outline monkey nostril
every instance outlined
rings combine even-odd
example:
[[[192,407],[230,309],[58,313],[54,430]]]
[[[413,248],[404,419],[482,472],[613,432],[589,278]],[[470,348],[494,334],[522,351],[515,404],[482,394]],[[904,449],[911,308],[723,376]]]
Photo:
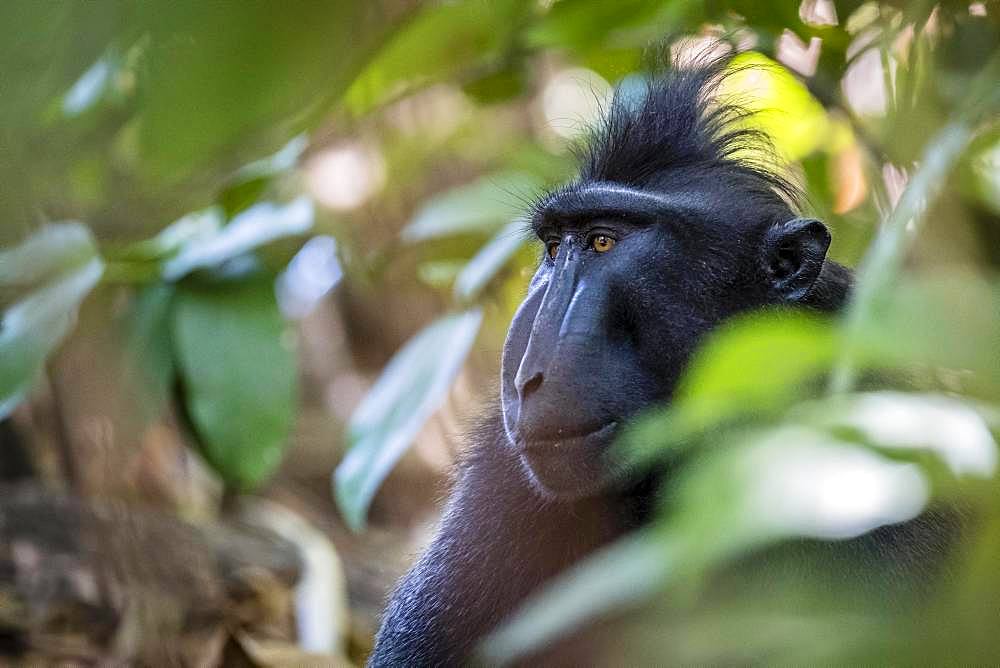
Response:
[[[521,396],[522,400],[526,398],[540,387],[543,380],[543,376],[541,372],[538,372],[526,381],[523,385],[521,391]]]

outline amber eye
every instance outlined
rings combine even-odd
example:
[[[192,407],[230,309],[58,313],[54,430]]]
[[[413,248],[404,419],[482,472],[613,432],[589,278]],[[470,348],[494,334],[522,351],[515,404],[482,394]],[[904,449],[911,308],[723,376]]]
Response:
[[[558,241],[551,241],[547,243],[546,251],[549,257],[554,260],[557,256],[559,245],[560,245]]]
[[[605,253],[611,250],[614,246],[616,242],[615,239],[606,235],[600,234],[594,236],[591,240],[590,246],[597,252]]]

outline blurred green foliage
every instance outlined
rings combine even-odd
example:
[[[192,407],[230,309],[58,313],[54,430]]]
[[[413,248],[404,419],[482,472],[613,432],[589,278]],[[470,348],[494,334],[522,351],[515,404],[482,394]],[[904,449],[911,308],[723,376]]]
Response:
[[[636,636],[675,661],[985,663],[997,658],[995,561],[1000,533],[994,458],[1000,394],[999,205],[1000,10],[995,3],[839,0],[835,2],[521,0],[438,2],[38,2],[14,0],[0,6],[0,307],[0,418],[21,403],[73,326],[73,313],[92,290],[128,290],[128,307],[107,321],[123,330],[153,420],[176,388],[197,448],[232,488],[251,490],[277,467],[296,413],[295,348],[272,285],[310,234],[332,234],[350,281],[392,288],[424,281],[450,308],[398,351],[347,428],[351,449],[336,476],[336,498],[352,526],[363,526],[368,504],[382,480],[448,391],[476,337],[498,339],[536,253],[523,242],[518,215],[532,195],[572,175],[569,142],[544,123],[541,97],[554,72],[583,67],[614,85],[709,41],[747,50],[738,63],[772,65],[733,77],[730,91],[760,113],[751,121],[771,133],[784,165],[808,190],[810,210],[834,228],[834,257],[860,266],[857,297],[843,320],[829,321],[788,313],[759,315],[727,325],[700,350],[673,404],[641,418],[621,444],[620,455],[637,468],[684,451],[700,452],[656,526],[581,565],[485,645],[489,656],[502,662],[595,614],[669,590],[670,601],[651,625],[665,631]],[[909,514],[939,499],[959,499],[980,517],[980,531],[959,555],[954,586],[903,616],[879,617],[862,606],[842,613],[839,597],[790,584],[718,597],[675,596],[733,560],[790,537],[838,538],[905,518],[860,510],[849,528],[830,528],[767,462],[830,464],[793,470],[816,489],[840,461],[857,464],[841,480],[885,474],[883,489],[906,480],[927,494],[906,497]],[[351,139],[379,151],[382,178],[368,215],[312,203],[308,169],[329,144]],[[928,411],[955,430],[887,431],[862,418],[873,405],[900,424],[923,425]],[[771,505],[805,508],[795,519],[750,512],[766,490]],[[955,451],[979,447],[978,466],[954,467]],[[381,230],[368,224],[379,217],[409,220]],[[423,99],[431,111],[400,119]]]

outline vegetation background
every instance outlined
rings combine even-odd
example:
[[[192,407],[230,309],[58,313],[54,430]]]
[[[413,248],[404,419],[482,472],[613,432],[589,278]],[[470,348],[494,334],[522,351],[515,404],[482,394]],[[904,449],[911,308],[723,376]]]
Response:
[[[650,67],[707,52],[737,51],[736,64],[758,66],[730,78],[725,91],[759,112],[751,121],[772,133],[779,162],[808,192],[808,211],[833,229],[832,257],[859,270],[857,298],[839,321],[772,313],[730,324],[700,351],[674,403],[643,418],[619,446],[621,456],[648,463],[684,449],[699,452],[655,526],[581,566],[484,644],[484,657],[502,663],[589,618],[651,599],[660,602],[614,638],[608,649],[669,663],[782,662],[991,663],[999,657],[1000,531],[995,438],[1000,421],[1000,9],[996,2],[583,0],[102,2],[9,0],[0,5],[0,475],[0,661],[141,662],[150,665],[345,665],[364,661],[386,590],[430,536],[465,424],[492,396],[503,335],[541,249],[523,236],[519,215],[533,196],[573,175],[572,149],[617,86],[636,91]],[[963,507],[976,527],[947,564],[948,584],[892,608],[831,586],[835,572],[710,588],[711,574],[767,545],[804,539],[838,540],[942,506]]]

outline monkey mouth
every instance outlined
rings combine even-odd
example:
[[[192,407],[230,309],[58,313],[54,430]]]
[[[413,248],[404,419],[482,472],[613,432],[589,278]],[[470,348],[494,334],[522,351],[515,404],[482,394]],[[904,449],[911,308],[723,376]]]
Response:
[[[607,451],[619,424],[614,421],[592,430],[568,434],[559,434],[522,440],[518,439],[518,448],[521,461],[534,485],[547,496],[568,500],[579,499],[596,494],[604,490],[615,477],[613,471],[607,460]]]
[[[561,429],[556,432],[538,433],[518,437],[518,445],[523,454],[561,457],[566,452],[578,447],[584,447],[589,443],[598,441],[603,442],[609,441],[617,426],[617,421],[611,421],[595,428],[575,431]]]

